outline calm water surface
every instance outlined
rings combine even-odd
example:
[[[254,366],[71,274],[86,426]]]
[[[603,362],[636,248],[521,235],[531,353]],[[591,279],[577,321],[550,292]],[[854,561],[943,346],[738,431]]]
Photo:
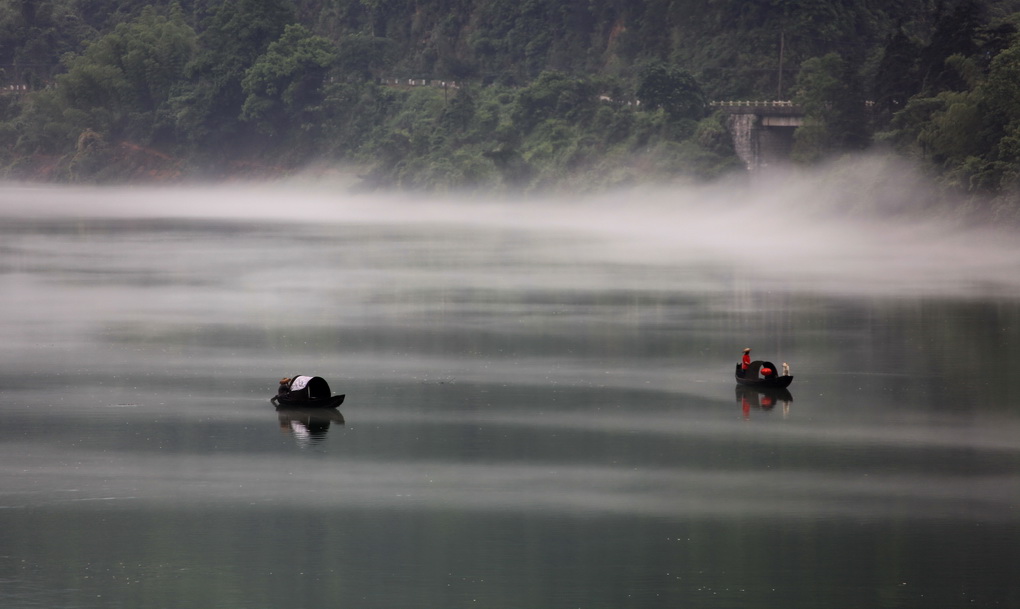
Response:
[[[708,216],[693,216],[688,226],[662,210],[593,207],[436,206],[422,202],[369,201],[317,222],[316,195],[295,190],[282,212],[264,213],[259,197],[279,202],[282,193],[188,192],[171,218],[166,193],[8,189],[0,197],[0,414],[0,606],[7,608],[661,608],[831,608],[1020,607],[1020,389],[1020,299],[1015,272],[1019,248],[975,237],[903,243],[910,226],[876,228],[819,219],[786,239],[748,242]],[[279,377],[319,374],[348,399],[337,413],[277,412],[268,401]],[[796,378],[788,396],[737,392],[731,368],[745,345],[763,358],[790,363]],[[988,250],[985,259],[952,254]]]

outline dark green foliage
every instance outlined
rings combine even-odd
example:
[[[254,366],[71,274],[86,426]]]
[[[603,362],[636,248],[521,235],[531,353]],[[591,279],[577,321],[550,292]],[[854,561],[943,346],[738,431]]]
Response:
[[[289,25],[278,40],[270,44],[266,52],[246,71],[242,86],[247,96],[241,111],[242,120],[255,122],[265,134],[275,135],[290,129],[306,132],[314,128],[314,122],[321,111],[322,91],[326,74],[337,58],[335,47],[326,39],[312,34],[301,25]]]
[[[178,13],[166,18],[147,10],[135,21],[118,25],[112,32],[90,44],[83,54],[69,60],[66,73],[56,77],[57,87],[40,92],[26,110],[25,117],[30,125],[20,143],[27,152],[56,151],[77,141],[81,133],[90,130],[106,140],[129,138],[149,143],[155,137],[159,113],[165,109],[172,92],[184,75],[185,66],[194,54],[196,46],[195,33],[182,20]],[[46,133],[45,137],[33,137],[32,131]]]
[[[864,0],[437,0],[429,3],[387,0],[0,0],[0,85],[32,88],[0,98],[0,158],[12,174],[47,154],[51,179],[88,180],[116,176],[126,147],[149,147],[149,154],[213,172],[238,159],[294,169],[310,161],[357,163],[373,185],[434,189],[485,188],[526,190],[555,185],[573,190],[611,186],[647,179],[710,178],[737,165],[730,140],[719,116],[704,117],[708,100],[795,98],[807,115],[797,134],[797,156],[807,162],[868,147],[874,126],[882,143],[932,166],[948,187],[1009,198],[1020,191],[1020,122],[1015,0],[897,0],[880,4]],[[398,77],[398,84],[379,85],[380,77]],[[423,78],[447,85],[419,86]]]
[[[931,41],[921,54],[920,61],[920,69],[925,91],[930,94],[945,90],[963,90],[967,85],[955,71],[946,66],[946,60],[955,55],[966,57],[974,55],[978,48],[978,35],[983,21],[982,16],[983,6],[975,0],[963,0],[952,9],[943,11],[939,16]]]
[[[81,51],[97,34],[95,30],[82,20],[69,2],[30,0],[5,0],[0,7],[0,66],[4,71],[3,84],[27,85],[37,89],[52,80],[53,76],[59,72],[61,58],[65,53]]]
[[[646,109],[662,109],[675,118],[684,118],[699,119],[705,115],[706,102],[703,92],[693,76],[685,70],[659,62],[653,62],[643,70],[636,96]]]
[[[223,148],[227,143],[223,136],[242,138],[246,134],[240,122],[242,107],[247,97],[242,85],[246,72],[268,48],[270,44],[282,35],[286,26],[293,23],[294,15],[292,4],[286,0],[227,0],[203,22],[200,40],[201,50],[189,67],[190,82],[183,86],[176,102],[177,131],[193,143],[210,148]]]
[[[515,126],[523,131],[531,130],[544,121],[553,118],[564,118],[575,122],[587,120],[594,110],[598,101],[596,96],[597,92],[595,85],[589,79],[577,79],[558,72],[545,72],[534,82],[520,91],[511,117]]]
[[[860,79],[859,60],[846,59],[833,52],[822,57],[809,60],[804,63],[797,79],[794,100],[805,111],[805,125],[796,131],[795,155],[801,160],[814,160],[838,153],[863,150],[870,143],[870,113],[864,93],[865,89]]]
[[[287,0],[226,0],[203,25],[202,42],[207,52],[224,62],[223,69],[235,69],[239,66],[248,66],[282,34],[286,25],[293,23],[295,18],[292,4]]]
[[[396,46],[393,40],[364,35],[348,35],[340,38],[336,43],[337,51],[336,65],[338,74],[348,79],[356,79],[364,81],[372,80],[372,76],[391,65],[396,54]]]
[[[882,57],[873,81],[872,94],[876,124],[887,125],[893,114],[904,108],[911,97],[920,90],[921,84],[918,76],[919,46],[906,35],[902,27],[897,27],[896,31],[891,35],[885,45]]]
[[[827,114],[827,120],[834,139],[834,149],[841,151],[863,151],[870,143],[871,124],[870,125],[871,113],[867,105],[868,101],[865,95],[866,87],[861,76],[862,58],[856,54],[842,60],[838,76],[840,87],[830,104]]]
[[[976,196],[998,195],[997,209],[1010,209],[1014,217],[1020,206],[1017,177],[1020,169],[1020,151],[1016,144],[1020,118],[1020,44],[1012,22],[987,22],[987,6],[967,0],[942,14],[930,42],[919,54],[925,80],[919,93],[910,98],[902,109],[894,113],[882,138],[894,144],[899,151],[931,164],[941,184],[949,189]]]
[[[707,148],[699,140],[679,149],[671,145],[672,140],[690,138],[698,126],[690,121],[677,121],[661,111],[643,111],[598,94],[615,88],[614,81],[572,77],[548,71],[528,87],[518,90],[491,85],[477,90],[469,87],[456,89],[418,88],[405,92],[367,85],[365,91],[389,92],[389,109],[378,132],[358,134],[360,157],[374,160],[366,186],[382,185],[434,189],[477,188],[520,191],[567,186],[575,191],[594,190],[644,179],[669,179],[678,175],[709,178],[728,168],[732,150],[706,134]],[[374,96],[351,101],[367,112]],[[717,121],[713,129],[723,130]]]

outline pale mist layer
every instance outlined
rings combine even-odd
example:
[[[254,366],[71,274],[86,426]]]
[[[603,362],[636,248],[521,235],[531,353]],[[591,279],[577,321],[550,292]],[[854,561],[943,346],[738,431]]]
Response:
[[[913,171],[889,159],[865,157],[813,172],[777,174],[752,180],[699,186],[639,187],[599,195],[533,196],[526,199],[453,195],[421,196],[404,193],[354,193],[345,179],[300,178],[268,184],[150,188],[69,188],[9,185],[0,189],[0,217],[21,218],[91,217],[96,218],[185,218],[341,225],[445,226],[521,232],[532,245],[530,263],[578,261],[586,265],[633,265],[649,268],[716,268],[742,276],[768,288],[834,293],[894,296],[943,295],[971,297],[1014,297],[1020,293],[1020,242],[1000,226],[966,224],[951,206],[932,207],[930,190]]]

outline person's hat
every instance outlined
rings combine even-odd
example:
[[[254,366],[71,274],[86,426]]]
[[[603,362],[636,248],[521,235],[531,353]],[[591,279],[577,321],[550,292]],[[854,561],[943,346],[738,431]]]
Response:
[[[746,353],[751,351],[751,348],[746,348],[742,351]]]

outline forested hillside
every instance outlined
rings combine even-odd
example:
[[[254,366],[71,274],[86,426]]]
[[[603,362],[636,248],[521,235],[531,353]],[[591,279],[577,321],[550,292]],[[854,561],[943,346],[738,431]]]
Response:
[[[0,0],[0,161],[8,178],[87,182],[277,174],[311,166],[351,165],[363,172],[366,185],[432,189],[470,188],[524,191],[543,187],[598,188],[638,181],[677,178],[708,179],[739,168],[722,117],[711,114],[708,100],[793,99],[807,110],[807,124],[798,131],[795,158],[806,163],[877,146],[921,161],[949,188],[1006,203],[1016,196],[1020,166],[1020,1],[859,0],[175,0]]]

